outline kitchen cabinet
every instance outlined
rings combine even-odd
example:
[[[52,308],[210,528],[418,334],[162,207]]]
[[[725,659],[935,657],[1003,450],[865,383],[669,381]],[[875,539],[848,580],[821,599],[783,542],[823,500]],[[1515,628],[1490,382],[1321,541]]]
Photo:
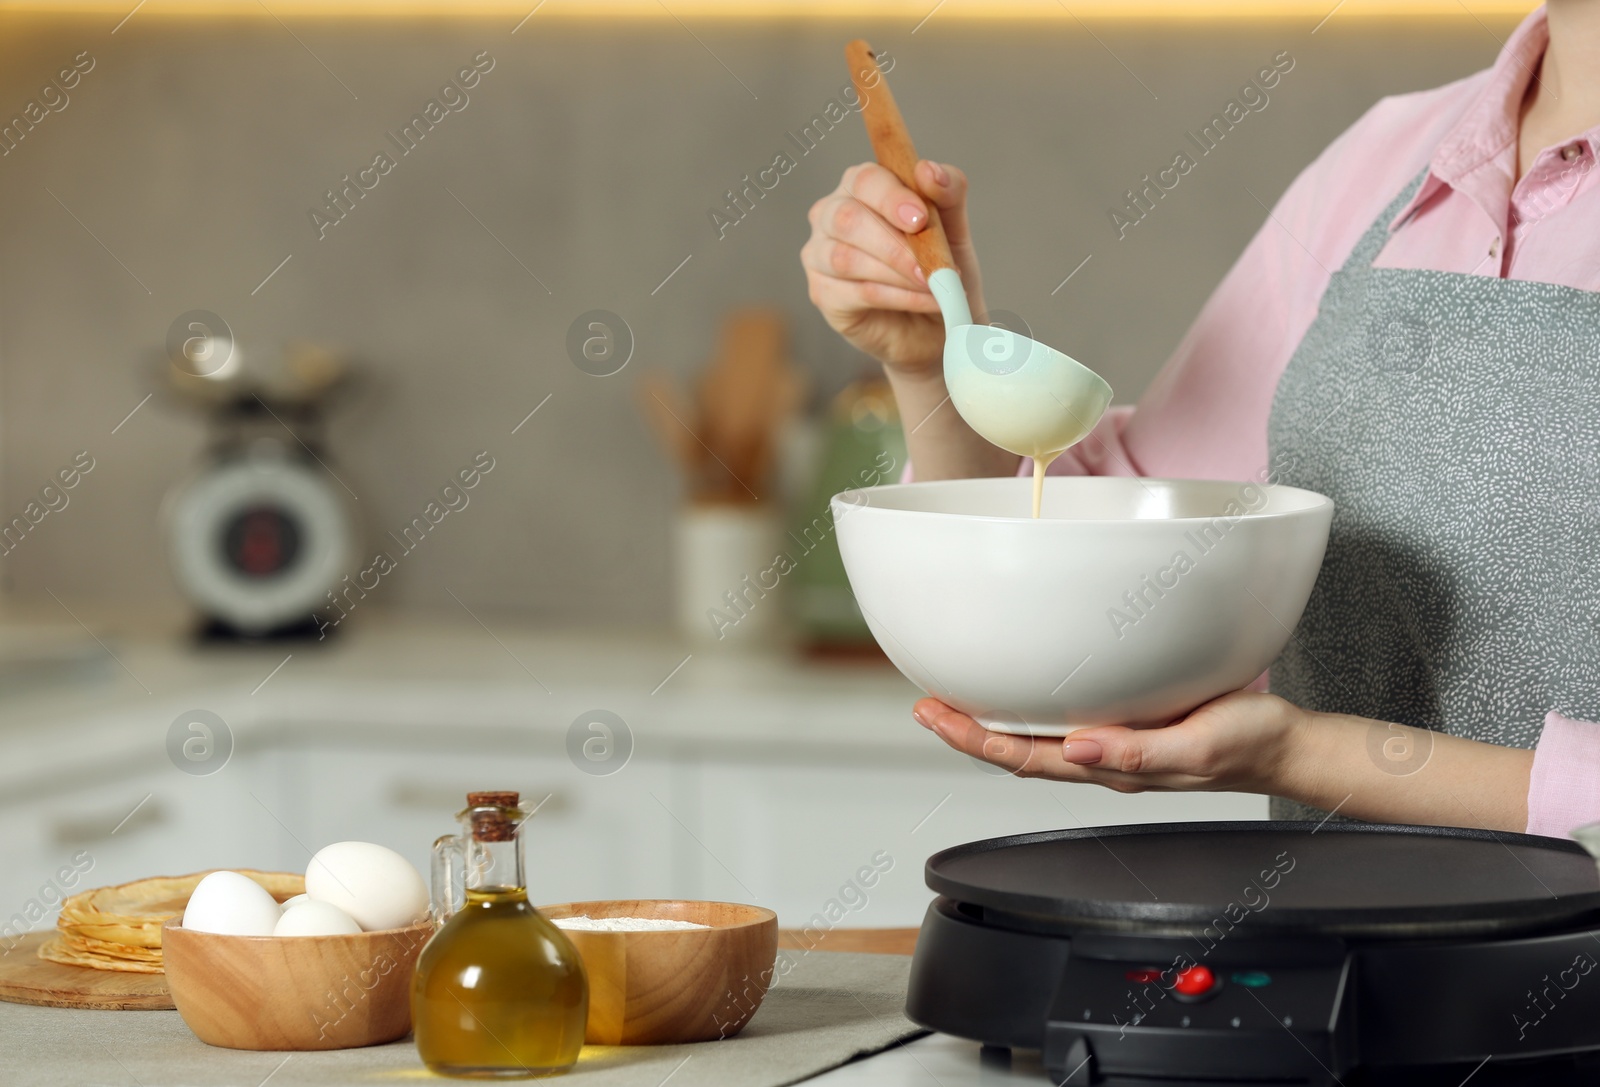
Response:
[[[945,748],[907,718],[914,691],[892,672],[807,665],[782,657],[692,655],[670,640],[507,633],[373,627],[327,654],[297,653],[285,669],[276,649],[201,656],[168,641],[123,647],[120,656],[161,693],[80,686],[7,702],[0,726],[0,918],[11,917],[79,850],[94,858],[79,888],[224,866],[302,871],[313,850],[337,840],[368,840],[395,848],[426,873],[431,842],[458,829],[452,817],[472,789],[516,789],[539,808],[527,838],[530,891],[537,902],[639,897],[715,898],[767,904],[790,926],[832,909],[841,925],[914,926],[931,898],[921,878],[926,856],[953,844],[1011,833],[1084,825],[1266,817],[1265,798],[1227,794],[1117,794],[1099,788],[1017,779]],[[160,743],[169,721],[199,705],[226,719],[236,743],[230,762],[213,774],[193,777],[174,768]],[[567,729],[595,706],[608,706],[631,726],[635,748],[627,764],[607,777],[583,773],[565,749]],[[518,661],[535,662],[554,690],[531,680]]]
[[[538,806],[524,833],[530,893],[534,900],[548,903],[599,898],[691,897],[692,888],[675,870],[665,806],[675,802],[670,769],[662,763],[633,760],[611,776],[599,777],[581,773],[563,754],[509,754],[497,745],[461,751],[461,741],[442,729],[434,742],[292,746],[286,754],[292,760],[289,829],[312,850],[336,840],[358,839],[385,845],[403,854],[427,874],[433,840],[459,831],[453,815],[464,806],[467,791],[514,789],[521,792],[525,806]],[[294,868],[303,868],[308,858],[303,851]]]
[[[950,751],[942,766],[851,765],[844,755],[834,762],[801,765],[719,762],[696,768],[698,883],[707,898],[733,897],[773,907],[786,927],[801,927],[817,914],[846,914],[840,926],[906,926],[919,924],[932,895],[923,881],[923,863],[932,852],[960,843],[1004,835],[1057,828],[1151,822],[1264,818],[1267,803],[1264,797],[1222,793],[1170,793],[1120,794],[1097,787],[1016,778]]]
[[[820,914],[826,925],[918,925],[930,897],[921,873],[928,854],[963,841],[1065,826],[1264,817],[1265,799],[1235,794],[1119,794],[1097,788],[1014,778],[954,753],[932,748],[907,761],[859,763],[846,748],[801,756],[729,758],[724,744],[713,759],[690,750],[652,759],[636,758],[609,777],[581,773],[552,738],[440,728],[387,737],[333,727],[263,727],[255,743],[215,774],[196,778],[163,764],[30,801],[0,806],[0,851],[7,918],[48,885],[59,868],[86,853],[89,867],[71,890],[222,866],[302,871],[312,851],[336,840],[366,840],[396,849],[427,873],[431,842],[458,829],[453,817],[471,790],[514,788],[539,809],[526,835],[530,890],[537,902],[666,896],[754,902],[777,910],[784,925],[801,927]]]
[[[92,887],[112,885],[154,875],[178,874],[218,867],[273,867],[277,865],[266,814],[252,797],[270,790],[261,779],[262,765],[253,759],[236,757],[218,773],[204,778],[184,774],[164,762],[37,798],[0,805],[0,863],[3,867],[5,896],[0,902],[0,916],[9,919],[37,898],[50,913],[38,928],[50,925],[61,896]],[[77,869],[69,879],[60,878],[62,868]]]

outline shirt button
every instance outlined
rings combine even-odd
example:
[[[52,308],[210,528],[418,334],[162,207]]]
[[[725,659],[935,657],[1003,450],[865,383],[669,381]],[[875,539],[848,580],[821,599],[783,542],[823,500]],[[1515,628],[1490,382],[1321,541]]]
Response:
[[[1488,252],[1489,257],[1493,258],[1499,256],[1501,241],[1497,238],[1492,242]]]
[[[1560,154],[1564,161],[1571,162],[1582,156],[1584,152],[1584,148],[1582,144],[1577,142],[1562,147]]]

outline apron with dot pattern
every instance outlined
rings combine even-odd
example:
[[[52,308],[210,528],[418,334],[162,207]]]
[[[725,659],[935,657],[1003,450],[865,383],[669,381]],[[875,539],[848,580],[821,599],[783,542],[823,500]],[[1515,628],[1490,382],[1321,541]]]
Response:
[[[1437,271],[1372,267],[1392,221],[1422,183],[1424,171],[1378,216],[1331,279],[1313,322],[1279,381],[1268,421],[1273,480],[1326,494],[1335,504],[1326,559],[1295,635],[1270,672],[1270,689],[1305,709],[1356,715],[1514,747],[1534,747],[1547,711],[1600,722],[1600,294],[1551,284]],[[1403,776],[1424,766],[1431,746],[1378,723],[1369,733],[1368,754],[1381,769]],[[1274,797],[1274,819],[1322,818],[1318,809]],[[1475,824],[1469,795],[1456,823]]]

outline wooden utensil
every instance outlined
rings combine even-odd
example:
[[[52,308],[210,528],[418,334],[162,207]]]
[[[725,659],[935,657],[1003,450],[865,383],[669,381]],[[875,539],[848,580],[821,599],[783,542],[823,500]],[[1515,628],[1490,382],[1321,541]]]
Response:
[[[748,308],[732,312],[725,321],[719,353],[702,376],[699,389],[705,440],[725,462],[730,473],[756,489],[764,481],[751,471],[762,458],[762,449],[773,442],[773,402],[786,365],[783,355],[785,329],[782,315],[768,308]]]
[[[638,399],[642,410],[660,442],[689,478],[697,478],[707,451],[697,438],[695,430],[698,414],[667,375],[660,372],[644,374],[637,387]]]
[[[1113,391],[1103,379],[1076,360],[1040,342],[997,325],[976,324],[937,209],[925,200],[930,218],[924,229],[904,238],[926,276],[928,287],[938,304],[945,328],[943,372],[950,400],[964,421],[991,444],[1033,459],[1038,480],[1050,460],[1088,435],[1108,408]],[[864,122],[879,162],[915,192],[914,170],[918,159],[901,113],[867,42],[857,39],[845,47],[851,77],[862,100]]]
[[[346,935],[299,937],[221,935],[186,930],[176,918],[163,925],[163,947],[167,979],[176,1008],[190,1029],[208,1045],[247,1050],[322,1050],[359,1047],[398,1040],[410,1030],[410,985],[417,957],[433,930],[426,922],[406,928]]]
[[[104,1010],[170,1010],[175,1006],[164,974],[130,973],[64,965],[38,958],[38,947],[57,936],[53,930],[24,934],[0,958],[0,1001],[41,1006]]]
[[[591,988],[586,1043],[609,1045],[673,1044],[729,1038],[743,1028],[759,1006],[772,979],[778,936],[776,913],[760,907],[728,903],[680,900],[612,900],[539,907],[552,920],[565,917],[674,919],[710,926],[704,929],[653,931],[604,931],[563,929],[582,955]]]
[[[696,383],[692,403],[669,377],[660,373],[648,374],[639,382],[638,395],[644,414],[669,453],[685,472],[691,502],[744,504],[757,501],[766,485],[776,453],[777,438],[786,420],[801,404],[806,382],[785,355],[786,326],[782,312],[770,307],[749,307],[732,312],[725,321],[718,353]]]
[[[909,190],[920,192],[914,176],[915,166],[919,160],[907,127],[886,79],[877,67],[875,55],[865,40],[857,39],[846,45],[846,58],[859,101],[863,102],[862,116],[878,162],[893,173]],[[929,220],[921,231],[906,236],[905,240],[923,271],[928,277],[941,268],[955,269],[956,265],[937,208],[925,199]]]

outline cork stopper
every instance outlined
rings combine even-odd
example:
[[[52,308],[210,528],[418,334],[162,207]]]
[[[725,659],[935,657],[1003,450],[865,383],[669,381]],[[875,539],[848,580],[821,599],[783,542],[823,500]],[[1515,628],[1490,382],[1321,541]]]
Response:
[[[515,837],[516,826],[507,809],[514,810],[519,806],[520,794],[514,791],[489,791],[467,793],[467,808],[472,809],[473,839],[484,842],[509,841]]]

